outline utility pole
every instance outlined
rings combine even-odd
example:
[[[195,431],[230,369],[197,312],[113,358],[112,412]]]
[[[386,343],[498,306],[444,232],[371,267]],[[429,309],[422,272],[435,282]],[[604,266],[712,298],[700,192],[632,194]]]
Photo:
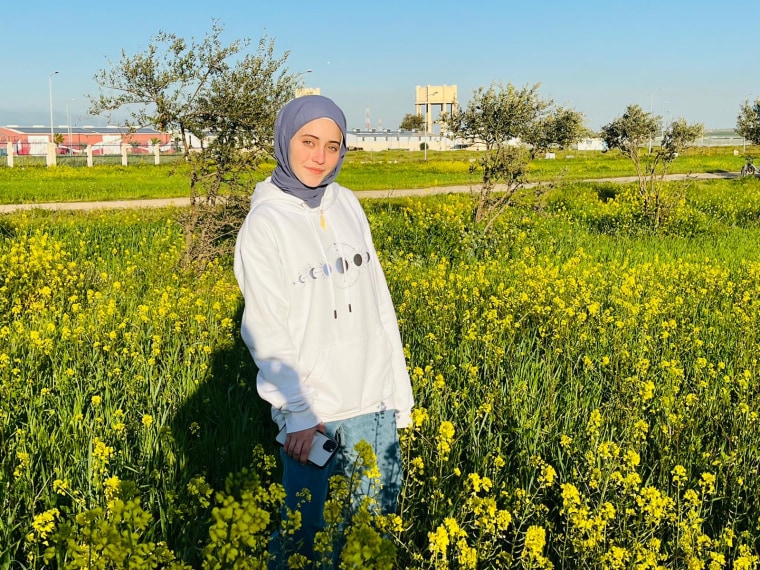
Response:
[[[53,76],[59,73],[59,71],[55,71],[49,74],[49,93],[50,115],[50,132],[51,138],[50,142],[54,143],[53,110],[52,80]]]

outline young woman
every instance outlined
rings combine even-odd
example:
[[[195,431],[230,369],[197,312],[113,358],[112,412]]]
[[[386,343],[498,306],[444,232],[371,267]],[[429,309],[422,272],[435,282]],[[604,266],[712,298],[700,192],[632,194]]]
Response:
[[[346,121],[343,113],[332,100],[318,95],[293,99],[279,111],[275,125],[275,156],[277,164],[271,177],[256,185],[249,213],[240,230],[236,245],[234,271],[245,301],[241,333],[258,368],[257,384],[258,394],[272,405],[272,419],[288,433],[281,451],[287,508],[297,509],[302,489],[309,489],[312,500],[302,505],[301,553],[311,558],[314,534],[323,527],[322,514],[331,475],[351,472],[355,444],[363,439],[372,445],[377,457],[381,487],[375,497],[384,513],[395,511],[402,475],[397,429],[409,426],[413,397],[393,304],[372,240],[367,218],[353,193],[335,182],[346,152]],[[323,469],[306,462],[317,430],[339,441],[338,453]],[[368,482],[364,482],[362,493],[372,493]]]

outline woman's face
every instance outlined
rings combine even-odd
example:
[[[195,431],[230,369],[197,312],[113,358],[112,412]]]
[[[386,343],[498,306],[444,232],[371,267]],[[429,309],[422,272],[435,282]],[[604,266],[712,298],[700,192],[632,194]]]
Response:
[[[336,167],[340,159],[342,136],[340,129],[330,118],[320,118],[311,121],[302,126],[291,139],[289,152],[290,168],[297,178],[305,185],[309,187],[318,187],[322,182]]]

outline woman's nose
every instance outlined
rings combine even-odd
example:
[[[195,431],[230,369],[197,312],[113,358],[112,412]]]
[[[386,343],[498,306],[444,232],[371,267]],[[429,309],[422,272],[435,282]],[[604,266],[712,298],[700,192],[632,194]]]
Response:
[[[321,164],[325,162],[325,149],[321,147],[317,147],[314,152],[312,158],[316,163]]]

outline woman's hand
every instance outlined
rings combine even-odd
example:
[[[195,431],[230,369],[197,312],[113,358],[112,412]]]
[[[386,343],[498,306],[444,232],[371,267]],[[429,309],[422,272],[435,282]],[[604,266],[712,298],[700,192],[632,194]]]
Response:
[[[288,433],[283,447],[287,455],[303,464],[306,464],[310,453],[316,430],[325,433],[325,426],[323,422],[316,426],[304,430]]]

